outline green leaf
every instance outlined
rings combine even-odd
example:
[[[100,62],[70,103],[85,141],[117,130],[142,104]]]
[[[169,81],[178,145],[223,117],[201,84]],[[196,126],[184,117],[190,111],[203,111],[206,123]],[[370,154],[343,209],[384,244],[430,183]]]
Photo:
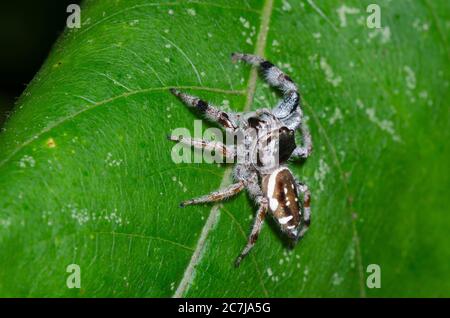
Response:
[[[0,136],[0,296],[82,296],[86,297],[217,296],[253,297],[266,296],[448,296],[450,291],[449,190],[449,6],[447,1],[380,1],[382,29],[369,29],[366,24],[368,1],[248,1],[86,1],[82,8],[82,28],[66,30],[43,66],[20,99]],[[165,138],[174,128],[184,127],[193,132],[195,116],[168,92],[168,87],[177,87],[235,111],[274,106],[280,97],[263,83],[247,65],[231,65],[229,55],[235,51],[257,53],[277,64],[299,84],[304,100],[304,112],[312,132],[315,153],[303,163],[290,164],[297,176],[312,188],[313,226],[302,242],[290,251],[275,225],[269,219],[254,249],[238,269],[232,265],[245,244],[256,208],[244,193],[222,205],[178,208],[179,201],[211,192],[230,181],[231,168],[208,163],[176,164],[170,159],[173,145]],[[368,264],[379,264],[381,271],[381,289],[371,289],[366,286]],[[66,267],[75,263],[81,268],[81,289],[68,289]]]

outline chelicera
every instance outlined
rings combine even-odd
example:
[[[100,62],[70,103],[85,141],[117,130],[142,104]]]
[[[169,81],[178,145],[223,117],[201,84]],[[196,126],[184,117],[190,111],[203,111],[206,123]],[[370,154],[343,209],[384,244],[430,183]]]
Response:
[[[236,163],[233,175],[235,182],[225,188],[200,197],[184,201],[179,205],[183,207],[190,205],[220,201],[233,196],[246,189],[258,206],[252,229],[245,247],[234,263],[238,266],[253,247],[259,235],[265,216],[269,213],[275,220],[282,231],[295,243],[304,236],[309,227],[311,211],[310,204],[310,192],[306,184],[299,181],[287,166],[287,160],[295,158],[306,158],[311,154],[312,148],[311,136],[307,127],[302,120],[302,111],[299,92],[295,83],[277,67],[270,62],[256,55],[237,53],[232,53],[232,61],[243,61],[259,68],[268,84],[280,90],[284,98],[272,109],[260,109],[254,112],[238,113],[224,111],[197,97],[172,89],[170,91],[188,106],[195,108],[210,120],[219,124],[229,133],[242,135],[241,141],[236,144],[228,145],[218,142],[170,135],[169,139],[197,148],[217,151],[228,159],[244,158]],[[302,145],[296,145],[295,133],[299,129],[301,133]]]

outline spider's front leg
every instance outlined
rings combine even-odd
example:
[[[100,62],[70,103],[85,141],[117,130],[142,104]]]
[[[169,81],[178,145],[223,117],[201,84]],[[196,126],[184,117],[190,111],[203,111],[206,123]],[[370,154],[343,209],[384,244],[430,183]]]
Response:
[[[205,140],[186,137],[180,136],[170,135],[172,136],[168,136],[168,140],[177,141],[185,145],[189,146],[193,146],[194,148],[207,150],[211,152],[214,151],[220,153],[224,157],[228,159],[234,159],[236,152],[234,146],[227,146],[220,142],[214,141],[209,141]]]
[[[268,209],[268,202],[267,198],[261,197],[258,200],[259,204],[259,208],[257,212],[252,230],[247,243],[245,247],[241,253],[237,258],[235,262],[235,266],[238,267],[243,259],[245,257],[246,257],[255,244],[261,230],[263,222],[267,213]]]
[[[207,203],[221,201],[237,194],[244,189],[245,186],[243,180],[238,182],[230,185],[224,189],[212,192],[209,194],[196,198],[184,201],[180,205],[180,207],[184,207],[188,205]]]
[[[259,67],[263,74],[268,84],[280,90],[283,94],[283,99],[273,110],[273,114],[287,125],[290,129],[295,130],[300,125],[301,119],[301,109],[299,109],[300,97],[297,87],[290,77],[280,70],[280,69],[270,62],[256,55],[240,53],[232,53],[232,61],[241,60],[253,65]]]
[[[205,114],[207,118],[213,121],[218,123],[226,129],[232,131],[234,131],[237,127],[236,123],[232,119],[230,115],[205,101],[195,96],[184,93],[172,88],[170,92],[179,98],[183,102],[188,106],[198,109],[201,113]]]

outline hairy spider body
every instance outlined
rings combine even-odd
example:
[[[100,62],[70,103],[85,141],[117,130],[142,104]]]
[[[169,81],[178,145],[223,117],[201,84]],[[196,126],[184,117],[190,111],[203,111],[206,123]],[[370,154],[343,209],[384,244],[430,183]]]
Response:
[[[172,89],[171,92],[182,100],[187,106],[194,107],[209,119],[218,123],[228,132],[241,136],[241,141],[234,145],[227,145],[217,142],[193,139],[176,136],[169,136],[171,140],[199,148],[218,151],[226,158],[238,159],[234,171],[234,183],[225,188],[201,197],[182,202],[180,206],[221,201],[238,193],[245,188],[259,206],[248,242],[236,261],[237,266],[253,247],[257,239],[267,212],[273,217],[282,231],[295,243],[304,235],[310,225],[310,193],[307,186],[296,179],[285,163],[291,158],[306,158],[310,155],[312,148],[311,136],[306,126],[302,121],[302,111],[300,105],[300,96],[297,88],[291,79],[278,68],[271,63],[256,55],[237,53],[232,53],[233,61],[240,60],[259,67],[268,83],[272,86],[280,89],[283,94],[283,100],[273,109],[260,109],[254,112],[242,113],[227,113],[208,103],[194,96]],[[297,147],[295,140],[295,131],[301,129],[303,143]]]

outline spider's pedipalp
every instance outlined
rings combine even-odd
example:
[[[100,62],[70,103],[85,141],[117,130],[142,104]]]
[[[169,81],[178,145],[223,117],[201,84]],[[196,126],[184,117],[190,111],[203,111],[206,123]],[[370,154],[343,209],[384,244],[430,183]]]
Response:
[[[243,180],[239,182],[232,184],[225,188],[200,197],[184,201],[180,205],[180,207],[184,207],[188,205],[207,203],[221,201],[237,194],[245,188]]]
[[[205,101],[195,96],[187,94],[173,88],[169,91],[176,96],[185,104],[190,107],[195,108],[205,115],[211,120],[217,122],[221,125],[226,129],[233,131],[238,127],[232,120],[230,115]]]
[[[238,267],[245,256],[249,255],[248,254],[255,244],[261,230],[263,222],[268,210],[268,202],[266,198],[261,198],[259,201],[259,208],[256,215],[254,224],[246,245],[241,253],[237,258],[235,262],[235,266]]]

